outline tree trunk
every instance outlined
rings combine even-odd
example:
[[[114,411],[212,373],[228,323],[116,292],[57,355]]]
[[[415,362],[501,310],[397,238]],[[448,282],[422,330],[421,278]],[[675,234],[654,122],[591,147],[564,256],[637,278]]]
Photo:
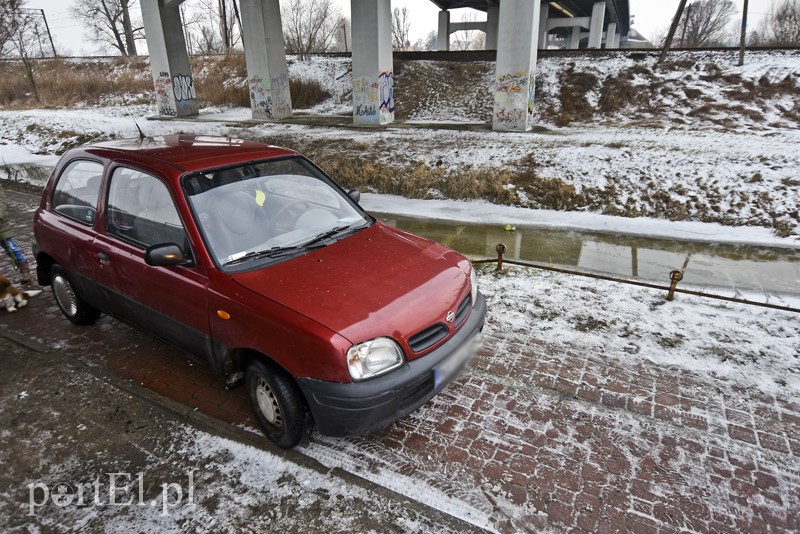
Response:
[[[225,53],[229,52],[230,46],[229,27],[228,22],[227,9],[225,0],[219,0],[220,22],[220,31],[222,39],[222,43]]]
[[[127,51],[126,56],[138,56],[129,10],[129,0],[121,0],[123,30],[125,37]]]

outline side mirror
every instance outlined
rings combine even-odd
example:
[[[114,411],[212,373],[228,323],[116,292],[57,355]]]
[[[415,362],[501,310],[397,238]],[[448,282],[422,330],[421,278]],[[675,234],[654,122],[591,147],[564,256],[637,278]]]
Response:
[[[361,194],[359,190],[357,189],[350,189],[347,194],[352,200],[358,204],[359,203],[360,203]]]
[[[146,263],[151,266],[159,266],[163,267],[179,265],[188,263],[187,257],[181,247],[173,243],[151,245],[146,249],[144,258]]]

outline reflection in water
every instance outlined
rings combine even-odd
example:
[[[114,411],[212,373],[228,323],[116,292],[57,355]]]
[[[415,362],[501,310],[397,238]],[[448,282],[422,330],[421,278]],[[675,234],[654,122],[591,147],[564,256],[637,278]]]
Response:
[[[776,295],[800,296],[800,250],[734,245],[690,242],[631,236],[526,227],[517,227],[516,231],[506,231],[502,226],[470,224],[410,218],[391,215],[376,215],[384,222],[437,241],[474,258],[496,258],[495,245],[503,242],[507,247],[506,258],[548,264],[585,271],[596,272],[668,285],[670,270],[679,269],[685,271],[681,287],[714,288],[716,293],[728,296],[745,296],[765,301]]]

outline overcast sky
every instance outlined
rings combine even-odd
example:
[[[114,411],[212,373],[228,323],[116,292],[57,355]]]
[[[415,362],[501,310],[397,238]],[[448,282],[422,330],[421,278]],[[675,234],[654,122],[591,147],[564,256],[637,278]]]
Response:
[[[59,54],[64,55],[68,54],[77,55],[96,53],[96,47],[87,41],[82,34],[82,25],[70,17],[69,10],[72,0],[28,0],[26,5],[31,8],[44,9]],[[630,0],[630,11],[634,21],[634,27],[648,39],[660,33],[665,33],[677,8],[679,0]],[[431,32],[437,30],[438,10],[433,3],[422,0],[392,0],[392,7],[407,7],[411,16],[411,33],[412,41],[423,38]],[[749,28],[755,28],[760,18],[768,12],[772,0],[749,0]],[[350,0],[334,0],[340,7],[344,15],[350,17]],[[459,20],[463,13],[472,12],[485,19],[484,13],[457,9],[451,16],[451,20]],[[734,0],[740,14],[743,0]],[[196,3],[196,0],[185,0],[189,3]]]

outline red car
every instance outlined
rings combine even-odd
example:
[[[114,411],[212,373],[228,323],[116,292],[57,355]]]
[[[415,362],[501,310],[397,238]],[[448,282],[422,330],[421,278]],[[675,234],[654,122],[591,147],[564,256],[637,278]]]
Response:
[[[175,135],[163,137],[108,142],[69,150],[54,169],[34,219],[38,283],[50,286],[61,311],[75,324],[91,323],[103,312],[133,324],[188,351],[224,377],[228,387],[244,382],[258,419],[267,437],[283,448],[296,446],[308,432],[309,414],[321,434],[337,436],[367,434],[411,413],[453,381],[476,351],[487,311],[469,260],[449,248],[378,222],[359,206],[359,192],[343,190],[308,159],[290,150],[242,140]]]

